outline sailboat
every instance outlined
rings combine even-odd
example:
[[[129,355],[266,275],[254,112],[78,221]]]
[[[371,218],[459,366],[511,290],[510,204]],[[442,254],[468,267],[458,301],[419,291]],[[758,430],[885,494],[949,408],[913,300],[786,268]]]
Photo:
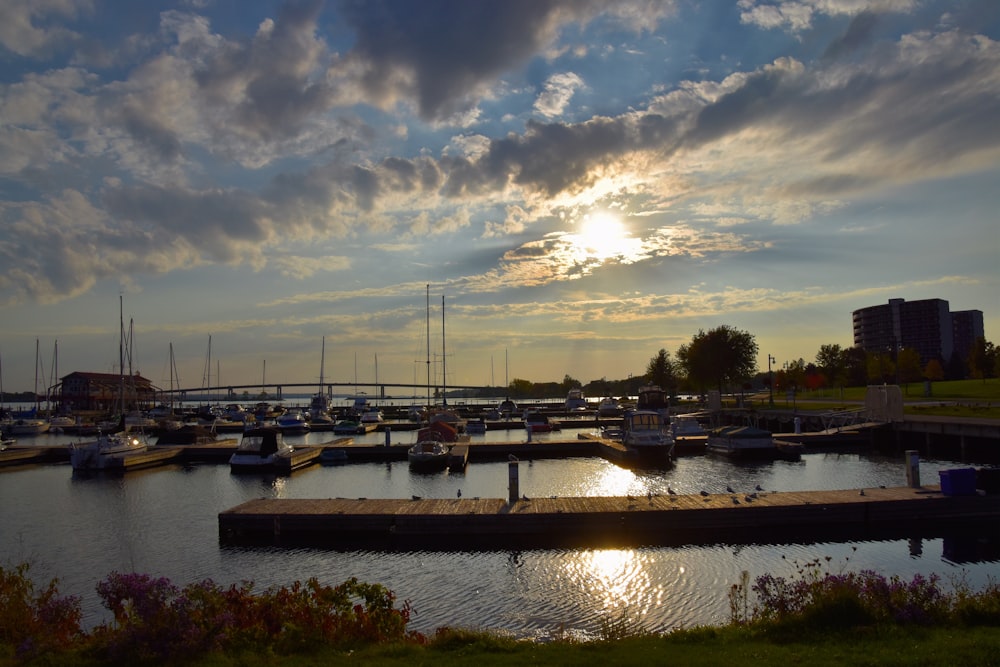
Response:
[[[126,400],[125,350],[126,346],[121,296],[120,299],[120,328],[119,357],[120,382],[116,413],[120,415],[118,425],[112,430],[99,432],[95,440],[70,444],[70,462],[74,471],[85,470],[102,470],[112,466],[125,456],[146,451],[149,446],[145,434],[140,430],[133,430],[126,427]]]
[[[450,453],[450,446],[445,440],[454,438],[454,430],[446,423],[441,422],[437,424],[429,423],[427,427],[420,429],[418,433],[417,442],[409,448],[407,453],[410,469],[421,471],[428,471],[441,470],[447,467],[448,460]],[[427,285],[427,362],[427,390],[428,414],[430,406],[430,312],[429,285]]]
[[[48,421],[39,417],[40,407],[38,401],[38,377],[40,360],[39,357],[39,342],[36,338],[35,373],[35,384],[34,388],[35,404],[35,408],[31,411],[30,416],[22,416],[14,420],[7,430],[10,435],[30,436],[42,434],[49,431],[50,425]]]
[[[328,426],[332,427],[334,421],[329,412],[329,400],[325,392],[324,376],[325,366],[325,335],[322,339],[321,354],[321,362],[319,387],[317,393],[312,397],[309,412],[309,421],[312,426]]]

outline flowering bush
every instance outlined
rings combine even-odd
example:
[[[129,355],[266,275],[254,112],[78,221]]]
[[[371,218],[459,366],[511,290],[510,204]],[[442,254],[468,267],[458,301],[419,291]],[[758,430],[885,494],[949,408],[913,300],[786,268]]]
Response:
[[[314,579],[254,594],[252,582],[223,588],[208,580],[179,589],[166,579],[140,574],[124,574],[113,572],[96,588],[105,605],[113,614],[115,623],[98,627],[94,632],[95,648],[111,660],[152,661],[189,658],[216,650],[295,652],[311,651],[321,646],[340,646],[397,641],[405,639],[422,640],[420,635],[405,631],[411,612],[409,602],[396,609],[394,593],[379,585],[363,583],[353,578],[335,587],[321,585]]]
[[[31,658],[49,652],[72,646],[83,634],[80,627],[81,612],[79,599],[74,596],[59,596],[56,589],[58,581],[54,579],[37,595],[34,584],[28,575],[29,567],[26,563],[11,569],[0,568],[0,643],[14,647],[18,656],[22,658]]]

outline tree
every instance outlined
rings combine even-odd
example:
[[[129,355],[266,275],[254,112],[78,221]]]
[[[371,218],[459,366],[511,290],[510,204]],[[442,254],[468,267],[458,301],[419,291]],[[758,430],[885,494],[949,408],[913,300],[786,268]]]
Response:
[[[993,343],[988,341],[983,337],[977,337],[970,351],[968,359],[968,367],[972,378],[985,380],[985,379],[994,375],[996,349]]]
[[[919,353],[913,348],[903,348],[897,355],[896,367],[898,379],[908,390],[908,384],[919,380],[921,376],[920,357]]]
[[[847,364],[847,351],[837,344],[826,344],[821,346],[816,356],[816,363],[819,367],[822,373],[830,384],[843,387],[848,379],[846,370]]]
[[[875,383],[886,383],[894,381],[896,367],[890,355],[887,353],[872,352],[867,355],[867,371],[869,381]]]
[[[944,379],[945,375],[943,367],[938,359],[931,359],[924,368],[923,377],[929,381],[940,381]]]
[[[516,378],[511,380],[508,386],[508,395],[518,398],[523,398],[531,395],[533,387],[533,383],[527,380]]]
[[[656,356],[652,358],[647,366],[645,377],[648,382],[659,386],[663,389],[671,396],[675,396],[678,388],[677,365],[675,361],[671,359],[670,354],[667,350],[661,348]]]
[[[727,325],[722,325],[707,332],[701,330],[693,337],[691,342],[680,347],[677,353],[678,360],[691,382],[703,388],[716,387],[721,393],[728,384],[740,382],[753,376],[756,370],[756,358],[758,346],[753,336],[747,332],[735,329]]]
[[[844,369],[847,386],[863,386],[867,384],[867,354],[864,349],[859,346],[855,346],[844,350],[843,354],[844,362]]]

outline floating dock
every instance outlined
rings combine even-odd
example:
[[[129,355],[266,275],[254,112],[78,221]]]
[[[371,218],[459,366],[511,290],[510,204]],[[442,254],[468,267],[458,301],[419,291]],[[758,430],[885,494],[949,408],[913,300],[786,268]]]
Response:
[[[809,540],[880,539],[936,534],[982,525],[1000,518],[1000,495],[946,496],[935,486],[833,491],[761,492],[754,494],[662,495],[614,497],[521,498],[514,502],[486,498],[426,499],[256,499],[218,514],[220,541],[226,544],[255,544],[396,550],[591,547],[783,542]]]

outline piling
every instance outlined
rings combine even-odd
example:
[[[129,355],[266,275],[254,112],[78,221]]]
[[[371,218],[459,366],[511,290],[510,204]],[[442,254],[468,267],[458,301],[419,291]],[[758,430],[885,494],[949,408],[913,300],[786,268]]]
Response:
[[[920,484],[919,461],[919,452],[916,450],[907,450],[904,455],[904,459],[906,464],[906,473],[907,485],[911,488],[918,488],[922,485]]]
[[[512,505],[517,502],[519,495],[519,475],[518,460],[514,459],[508,462],[508,503]]]

